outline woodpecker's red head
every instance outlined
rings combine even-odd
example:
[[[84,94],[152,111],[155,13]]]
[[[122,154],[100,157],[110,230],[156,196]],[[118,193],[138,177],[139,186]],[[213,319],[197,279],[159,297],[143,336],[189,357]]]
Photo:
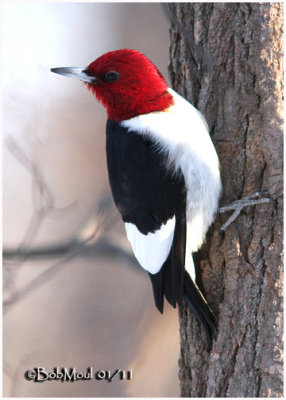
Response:
[[[125,120],[139,115],[157,111],[162,111],[168,108],[173,102],[172,97],[167,91],[168,87],[163,77],[154,64],[144,55],[135,50],[124,49],[109,52],[96,59],[86,68],[55,68],[51,71],[64,75],[78,78],[86,83],[88,87],[103,104],[107,110],[108,118],[117,121]]]

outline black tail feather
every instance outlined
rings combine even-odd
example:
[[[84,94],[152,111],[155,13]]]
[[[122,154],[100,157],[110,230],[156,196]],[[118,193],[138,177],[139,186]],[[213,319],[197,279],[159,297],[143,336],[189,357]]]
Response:
[[[184,290],[185,298],[191,310],[198,320],[202,325],[205,331],[209,350],[210,350],[212,343],[213,339],[215,339],[217,334],[217,322],[215,317],[212,311],[208,305],[204,297],[197,286],[192,280],[187,272],[185,272],[184,286]]]
[[[164,288],[163,275],[162,273],[152,274],[149,273],[150,279],[151,279],[154,296],[155,304],[158,310],[162,313],[163,313],[164,298]]]
[[[172,277],[172,269],[173,271],[171,258],[172,256],[172,251],[171,251],[168,262],[165,263],[164,271],[163,271],[164,291],[163,295],[164,294],[168,302],[175,308],[176,306],[176,295],[171,277]]]
[[[160,270],[157,274],[149,274],[152,284],[155,302],[157,307],[162,314],[163,311],[164,295],[170,304],[175,308],[177,303],[180,304],[183,293],[185,255],[186,233],[186,212],[185,201],[183,201],[181,209],[176,215],[176,223],[173,242],[170,252],[167,259]]]
[[[163,313],[164,296],[173,307],[176,307],[176,303],[180,305],[182,297],[184,296],[191,310],[203,327],[205,331],[209,350],[217,333],[217,322],[210,308],[196,284],[192,280],[189,275],[185,270],[186,233],[186,208],[184,202],[182,208],[176,215],[176,223],[172,247],[167,259],[159,272],[155,274],[149,273],[153,288],[155,303],[159,311]]]

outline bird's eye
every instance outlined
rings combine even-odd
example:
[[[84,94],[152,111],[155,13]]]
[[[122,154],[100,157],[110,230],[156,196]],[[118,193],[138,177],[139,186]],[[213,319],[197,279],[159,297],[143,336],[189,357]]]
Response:
[[[120,76],[118,72],[114,71],[108,71],[104,76],[104,80],[106,80],[108,82],[112,83],[118,80]]]

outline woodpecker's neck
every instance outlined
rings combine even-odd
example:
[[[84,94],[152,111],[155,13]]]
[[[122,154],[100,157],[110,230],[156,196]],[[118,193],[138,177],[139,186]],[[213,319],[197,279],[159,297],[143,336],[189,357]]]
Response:
[[[117,99],[115,95],[109,103],[105,105],[107,110],[108,118],[118,122],[132,118],[140,115],[158,111],[163,111],[169,108],[173,103],[173,97],[167,90],[157,95],[152,94],[152,96],[148,97],[145,95],[141,97],[140,94],[132,97],[122,95]]]

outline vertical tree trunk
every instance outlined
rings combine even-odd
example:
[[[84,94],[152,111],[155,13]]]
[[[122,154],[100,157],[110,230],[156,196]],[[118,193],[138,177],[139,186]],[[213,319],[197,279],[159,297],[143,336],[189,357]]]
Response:
[[[219,215],[207,238],[206,244],[196,256],[196,263],[199,268],[199,283],[219,321],[219,332],[210,354],[206,350],[204,334],[185,304],[179,310],[181,339],[180,376],[181,395],[189,397],[283,397],[282,384],[282,284],[282,150],[282,118],[283,18],[282,3],[176,3],[168,5],[172,23],[171,32],[171,61],[170,70],[173,87],[192,102],[205,116],[209,124],[210,132],[220,158],[223,186],[222,205],[252,194],[265,191],[275,201],[244,209],[241,215],[227,229],[224,235],[219,233],[220,227],[227,218],[226,214]]]

